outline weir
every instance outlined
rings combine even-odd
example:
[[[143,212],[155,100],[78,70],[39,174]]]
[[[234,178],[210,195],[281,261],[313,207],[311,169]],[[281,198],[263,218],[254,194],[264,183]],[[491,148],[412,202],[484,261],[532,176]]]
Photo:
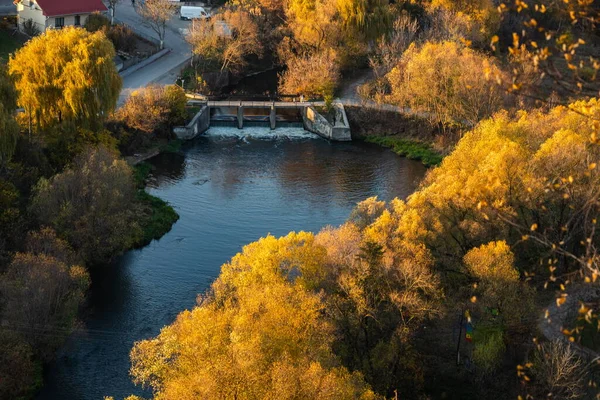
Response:
[[[342,103],[334,103],[332,112],[333,122],[329,120],[318,112],[316,107],[324,107],[324,102],[301,102],[267,101],[201,101],[193,100],[188,103],[195,105],[200,105],[201,109],[187,126],[174,128],[174,132],[178,138],[186,140],[192,139],[208,130],[210,126],[237,126],[238,129],[242,129],[246,126],[268,126],[273,131],[279,126],[297,126],[301,124],[307,130],[331,141],[351,141],[351,134],[349,125]]]

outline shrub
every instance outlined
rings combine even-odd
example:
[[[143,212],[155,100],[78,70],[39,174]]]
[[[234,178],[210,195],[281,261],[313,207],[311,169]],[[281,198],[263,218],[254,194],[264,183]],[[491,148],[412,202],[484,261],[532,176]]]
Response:
[[[104,28],[110,28],[110,23],[109,19],[98,13],[92,13],[88,18],[84,26],[87,31],[91,32],[95,32],[103,29]]]
[[[136,47],[136,37],[132,30],[128,27],[124,25],[121,24],[113,26],[105,27],[102,29],[107,37],[113,44],[116,50],[125,52],[130,53],[134,51]]]
[[[116,115],[117,119],[129,128],[149,134],[151,133],[161,137],[172,138],[171,130],[173,126],[184,123],[187,115],[185,108],[187,103],[187,99],[183,90],[179,87],[174,85],[168,86],[152,86],[133,92],[127,100],[122,108],[118,110]]]

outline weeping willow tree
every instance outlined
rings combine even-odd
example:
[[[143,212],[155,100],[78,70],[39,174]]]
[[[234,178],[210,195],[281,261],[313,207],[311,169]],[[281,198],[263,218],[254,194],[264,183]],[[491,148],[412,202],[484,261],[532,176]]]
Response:
[[[28,115],[37,125],[39,129],[44,129],[62,122],[70,122],[82,127],[94,129],[99,127],[107,114],[115,109],[122,83],[113,61],[115,51],[111,43],[102,32],[92,33],[80,28],[71,27],[60,30],[49,30],[44,34],[32,39],[9,60],[9,74],[14,80],[18,96],[17,103],[26,110]]]
[[[387,33],[392,25],[393,19],[393,14],[390,8],[389,2],[384,0],[337,0],[337,7],[345,27],[348,32],[356,32],[368,39],[375,39]]]

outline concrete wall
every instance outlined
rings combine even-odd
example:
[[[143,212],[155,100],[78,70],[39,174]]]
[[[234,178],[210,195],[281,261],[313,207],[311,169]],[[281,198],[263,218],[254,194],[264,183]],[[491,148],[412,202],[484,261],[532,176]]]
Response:
[[[173,131],[178,139],[186,140],[190,140],[203,133],[210,127],[210,109],[207,105],[203,105],[199,112],[195,115],[193,119],[184,127],[175,127]]]
[[[303,109],[302,116],[305,129],[322,137],[334,141],[351,141],[351,133],[347,118],[342,103],[336,103],[333,105],[335,114],[335,125],[332,125],[325,117],[318,113],[313,106],[308,106]]]

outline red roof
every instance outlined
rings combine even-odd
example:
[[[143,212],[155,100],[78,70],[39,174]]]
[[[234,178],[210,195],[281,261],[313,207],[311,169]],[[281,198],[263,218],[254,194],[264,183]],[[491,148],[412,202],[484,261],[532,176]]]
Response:
[[[108,9],[101,0],[36,0],[39,6],[42,10],[45,16],[55,16],[64,15],[81,14],[106,11]]]

